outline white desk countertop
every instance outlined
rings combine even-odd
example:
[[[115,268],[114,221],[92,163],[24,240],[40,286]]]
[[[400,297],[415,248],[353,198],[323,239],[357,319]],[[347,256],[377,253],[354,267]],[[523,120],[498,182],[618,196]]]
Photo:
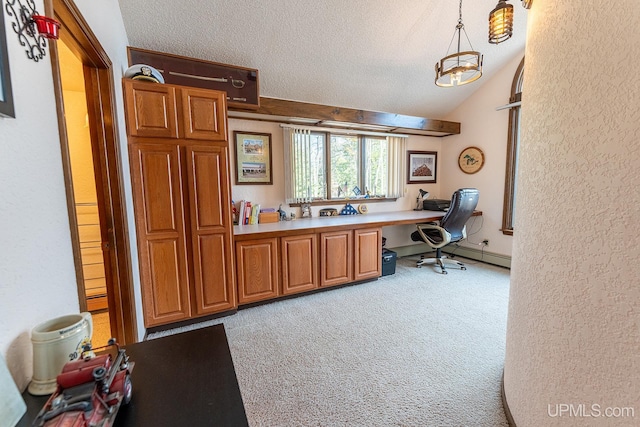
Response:
[[[437,220],[444,216],[445,212],[439,211],[431,211],[424,210],[420,211],[405,211],[361,214],[355,215],[342,215],[327,217],[321,217],[301,218],[294,220],[252,225],[234,225],[234,236],[242,236],[275,233],[298,232],[308,230],[309,232],[320,231],[321,228],[328,232],[332,228],[350,227],[359,228],[365,226],[373,227],[408,224],[412,224]]]

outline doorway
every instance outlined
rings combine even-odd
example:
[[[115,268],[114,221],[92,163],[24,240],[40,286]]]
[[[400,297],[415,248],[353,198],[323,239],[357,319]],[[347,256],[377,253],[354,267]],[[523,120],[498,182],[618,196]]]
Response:
[[[72,186],[80,253],[83,286],[80,290],[79,295],[81,310],[91,312],[93,319],[93,346],[105,345],[113,335],[109,318],[108,296],[101,236],[101,231],[105,226],[99,215],[96,183],[87,106],[86,84],[82,62],[61,39],[57,41],[59,66],[63,96],[64,116],[68,144]]]
[[[95,347],[105,345],[108,337],[115,337],[121,345],[137,342],[137,334],[129,242],[115,114],[114,89],[111,61],[72,0],[47,0],[45,4],[47,15],[52,16],[61,23],[59,40],[50,44],[52,70],[58,115],[59,132],[77,284],[80,311],[92,311],[96,328],[93,343]]]

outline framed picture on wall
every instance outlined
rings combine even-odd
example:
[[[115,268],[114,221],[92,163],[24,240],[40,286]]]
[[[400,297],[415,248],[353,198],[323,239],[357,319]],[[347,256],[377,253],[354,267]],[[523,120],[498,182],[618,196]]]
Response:
[[[15,118],[15,114],[14,107],[11,84],[8,56],[8,51],[6,41],[6,37],[4,19],[3,8],[0,8],[0,116]]]
[[[234,131],[235,150],[236,158],[236,185],[272,184],[271,134],[250,132]]]
[[[436,183],[437,152],[429,151],[407,151],[407,171],[408,175],[407,180],[407,184],[424,183]]]

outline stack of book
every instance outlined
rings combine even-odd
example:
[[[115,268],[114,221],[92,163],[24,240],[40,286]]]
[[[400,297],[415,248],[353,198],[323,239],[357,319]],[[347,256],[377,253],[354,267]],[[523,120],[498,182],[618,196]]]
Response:
[[[244,200],[239,202],[237,210],[237,224],[242,225],[250,225],[257,224],[261,222],[277,222],[279,219],[279,215],[274,208],[261,209],[259,204]]]

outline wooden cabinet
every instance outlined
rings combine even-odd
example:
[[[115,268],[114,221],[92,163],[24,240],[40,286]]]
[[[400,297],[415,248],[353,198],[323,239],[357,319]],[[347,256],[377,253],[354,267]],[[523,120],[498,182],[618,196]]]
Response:
[[[157,84],[141,81],[125,80],[125,91],[128,95],[125,101],[126,115],[129,135],[137,137],[166,138],[178,138],[208,141],[226,141],[226,96],[224,92],[173,86],[164,84]]]
[[[305,235],[289,236],[280,238],[282,259],[282,293],[285,295],[312,290],[318,287],[318,265],[317,234],[307,234]]]
[[[235,292],[232,225],[230,206],[230,178],[226,124],[225,93],[129,80],[124,80],[126,117],[128,121],[130,163],[131,167],[145,325],[150,327],[233,309],[237,304]],[[183,103],[176,105],[176,99],[181,99]]]
[[[244,241],[236,243],[236,261],[238,270],[237,275],[238,299],[239,303],[242,304],[275,298],[279,295],[278,284],[278,238],[272,238],[270,239],[264,239]]]
[[[147,326],[187,319],[190,313],[189,304],[190,297],[188,284],[183,202],[180,167],[180,147],[169,145],[145,144],[135,144],[130,146],[130,153],[139,254],[144,313]]]
[[[329,232],[320,234],[321,246],[320,254],[321,258],[321,271],[320,286],[333,286],[353,281],[353,230]]]
[[[371,229],[358,229],[354,230],[354,280],[357,281],[375,278],[381,276],[382,270],[381,258],[382,248],[382,233],[381,228],[375,228]]]
[[[239,304],[246,304],[313,290],[319,287],[327,287],[378,278],[382,271],[382,245],[381,228],[350,229],[326,232],[291,233],[278,237],[241,239],[235,242],[236,254],[238,300]]]
[[[225,93],[222,92],[198,89],[184,88],[181,92],[183,115],[183,121],[184,137],[188,139],[209,140],[227,140],[225,121],[226,123]]]
[[[130,136],[141,137],[178,138],[178,130],[176,108],[176,90],[173,86],[130,80],[125,80],[125,91],[126,95],[125,106],[128,131]]]
[[[229,185],[228,151],[226,147],[210,146],[187,146],[185,150],[188,175],[187,179],[189,194],[190,229],[192,249],[195,298],[193,306],[196,315],[204,315],[235,308],[234,276],[232,266],[232,236],[228,229],[232,222],[229,209],[230,200]]]

